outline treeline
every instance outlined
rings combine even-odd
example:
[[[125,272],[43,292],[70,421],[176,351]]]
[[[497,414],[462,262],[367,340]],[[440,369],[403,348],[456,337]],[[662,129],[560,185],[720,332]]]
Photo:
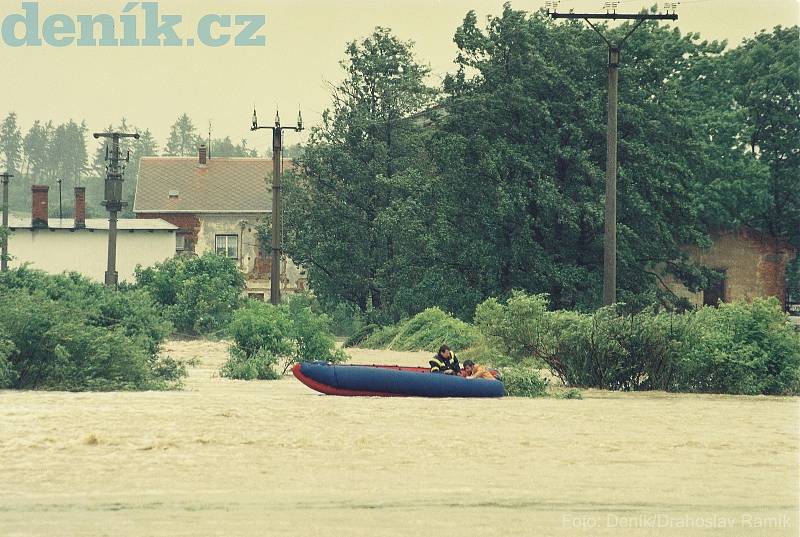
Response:
[[[343,82],[334,89],[331,108],[312,132],[299,173],[286,180],[286,248],[295,261],[307,268],[311,287],[331,308],[344,302],[367,314],[368,322],[389,323],[436,305],[467,320],[486,297],[508,297],[516,289],[549,294],[552,309],[592,310],[601,304],[606,133],[606,44],[580,21],[556,23],[543,12],[529,14],[506,5],[501,15],[489,18],[484,27],[472,11],[455,32],[457,67],[438,88],[429,86],[429,69],[415,58],[412,45],[383,28],[346,47]],[[736,47],[647,21],[626,41],[620,70],[618,216],[618,299],[634,310],[654,303],[677,308],[688,306],[659,283],[664,270],[696,291],[708,286],[716,274],[689,261],[684,245],[709,246],[711,231],[748,226],[785,239],[800,249],[800,149],[800,52],[797,26],[763,32]],[[619,39],[631,27],[603,28],[604,32]]]
[[[100,140],[94,148],[86,148],[91,132],[85,121],[78,123],[72,120],[58,125],[51,121],[36,120],[24,134],[15,112],[9,112],[0,125],[0,170],[14,174],[10,190],[11,211],[30,212],[30,185],[42,184],[51,186],[50,205],[52,214],[58,214],[58,180],[62,181],[64,215],[71,218],[73,209],[72,190],[73,186],[85,186],[87,190],[87,212],[90,217],[104,215],[100,202],[103,196],[103,180],[105,176],[105,140]],[[169,137],[162,147],[148,128],[132,125],[123,117],[117,125],[109,124],[103,131],[138,132],[141,136],[139,140],[124,139],[122,143],[123,154],[130,150],[130,162],[127,167],[123,187],[124,198],[129,204],[124,216],[130,216],[140,158],[144,156],[195,156],[199,144],[208,144],[208,140],[186,114],[181,114],[171,127]],[[258,157],[258,151],[249,147],[244,139],[236,143],[228,136],[211,140],[212,155],[218,157]],[[292,157],[302,152],[302,147],[294,146],[288,149]]]

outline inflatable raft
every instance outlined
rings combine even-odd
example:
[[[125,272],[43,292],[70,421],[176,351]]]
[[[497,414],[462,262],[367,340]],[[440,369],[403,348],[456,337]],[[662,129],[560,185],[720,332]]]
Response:
[[[352,396],[407,396],[430,397],[503,397],[504,387],[500,380],[468,379],[458,376],[431,373],[428,368],[375,365],[335,365],[322,362],[303,362],[295,365],[291,371],[300,382],[317,391],[329,395]]]

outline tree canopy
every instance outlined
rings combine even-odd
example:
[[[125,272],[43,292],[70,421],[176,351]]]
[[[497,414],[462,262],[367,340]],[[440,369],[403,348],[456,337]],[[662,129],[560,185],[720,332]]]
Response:
[[[425,83],[427,71],[414,60],[412,46],[379,27],[372,36],[347,46],[343,82],[333,89],[333,105],[308,141],[300,172],[288,179],[286,223],[288,253],[309,269],[310,284],[325,301],[349,301],[382,317],[401,318],[435,304],[466,318],[485,297],[509,295],[514,289],[549,293],[553,307],[589,309],[599,306],[601,293],[606,101],[606,46],[596,33],[578,21],[557,24],[542,12],[529,14],[507,6],[482,28],[471,11],[455,33],[457,70],[447,76],[438,96]],[[797,241],[797,159],[797,27],[765,33],[726,53],[725,43],[702,41],[698,35],[646,21],[624,44],[620,74],[618,213],[618,298],[635,308],[656,302],[673,306],[676,300],[660,281],[666,271],[696,290],[708,284],[711,272],[688,261],[684,245],[708,245],[710,231],[748,225]],[[599,28],[613,36],[628,31],[629,25]]]

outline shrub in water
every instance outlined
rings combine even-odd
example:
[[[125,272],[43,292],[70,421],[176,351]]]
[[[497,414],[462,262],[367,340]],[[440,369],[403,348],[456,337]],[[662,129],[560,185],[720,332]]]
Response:
[[[337,349],[335,339],[330,328],[330,321],[327,315],[314,313],[308,304],[299,296],[297,300],[291,297],[285,307],[292,327],[290,335],[293,341],[294,352],[288,361],[284,364],[286,371],[294,362],[318,360],[332,362],[344,362],[348,357],[341,349]]]
[[[517,368],[504,368],[502,372],[502,378],[506,393],[505,395],[521,397],[541,397],[547,395],[547,381],[541,377],[536,369],[528,367],[519,367]]]
[[[406,351],[422,350],[436,352],[442,344],[446,344],[455,349],[463,349],[472,346],[478,339],[478,334],[472,326],[458,319],[447,314],[437,307],[427,309],[411,318],[396,325],[389,326],[373,333],[360,343],[367,348],[385,348]]]
[[[266,303],[252,301],[235,313],[229,332],[234,342],[230,352],[230,357],[221,370],[221,375],[232,378],[263,378],[278,378],[273,368],[279,364],[284,373],[297,361],[316,361],[341,362],[347,360],[347,354],[336,348],[334,336],[330,331],[327,315],[315,313],[304,297],[292,297],[287,304],[276,306]],[[266,373],[266,368],[273,369],[273,374]]]
[[[0,389],[3,389],[12,387],[16,381],[17,375],[10,360],[12,352],[15,350],[14,344],[10,341],[2,331],[0,331]]]
[[[367,324],[353,333],[344,343],[344,347],[354,347],[363,346],[365,340],[375,332],[380,329],[380,326],[375,324]]]
[[[278,361],[277,357],[265,349],[260,349],[253,354],[248,356],[234,347],[230,348],[230,357],[223,366],[221,370],[221,376],[229,378],[243,380],[273,380],[279,377],[275,367]]]
[[[245,284],[245,279],[234,260],[208,252],[199,257],[181,256],[175,257],[147,268],[136,267],[136,286],[144,289],[163,307],[166,317],[170,319],[179,333],[192,335],[220,333],[228,324],[234,313],[243,303],[242,294]]]
[[[680,375],[675,384],[675,390],[743,394],[796,394],[800,392],[800,335],[790,327],[777,299],[756,299],[749,303],[742,301],[721,305],[717,308],[704,307],[693,315],[696,332],[694,342],[686,351],[680,363]]]
[[[375,349],[384,349],[389,347],[397,335],[400,329],[402,323],[377,328],[368,336],[361,341],[360,346],[364,348]]]
[[[800,336],[789,327],[776,299],[757,299],[750,303],[723,304],[718,308],[704,308],[695,313],[676,314],[645,311],[628,315],[620,314],[617,307],[602,308],[592,314],[547,311],[547,301],[544,295],[531,296],[516,292],[505,305],[491,298],[477,308],[475,318],[477,325],[489,343],[518,362],[533,358],[543,361],[552,372],[570,386],[628,390],[646,390],[653,389],[744,394],[782,394],[800,392]]]
[[[159,317],[155,306],[146,294],[118,292],[74,274],[51,276],[27,269],[20,269],[0,275],[0,354],[4,355],[3,382],[13,388],[81,390],[159,389],[172,388],[186,372],[179,363],[158,357],[158,348],[171,327]]]

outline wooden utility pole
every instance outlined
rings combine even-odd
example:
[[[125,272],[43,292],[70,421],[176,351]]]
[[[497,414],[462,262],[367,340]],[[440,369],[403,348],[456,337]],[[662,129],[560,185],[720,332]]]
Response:
[[[297,126],[281,126],[278,112],[276,111],[275,126],[258,126],[256,110],[254,109],[252,120],[251,131],[262,129],[271,129],[273,134],[273,171],[272,194],[271,267],[270,300],[271,304],[280,305],[280,263],[282,255],[281,232],[281,206],[282,134],[282,130],[292,130],[299,132],[303,130],[302,114],[298,112]]]
[[[120,164],[120,162],[128,163],[130,158],[130,150],[124,159],[120,157],[120,138],[130,138],[139,139],[139,133],[132,134],[115,132],[107,133],[94,133],[93,138],[112,138],[112,147],[110,153],[106,146],[106,161],[111,161],[106,167],[107,173],[105,183],[105,190],[104,201],[100,203],[105,206],[109,213],[109,223],[107,269],[105,273],[105,286],[115,287],[118,282],[118,275],[116,268],[117,213],[128,204],[122,200],[122,185],[125,166]]]
[[[599,13],[558,13],[554,11],[548,14],[553,18],[584,19],[595,32],[604,40],[608,47],[608,83],[606,187],[604,225],[604,259],[603,304],[610,305],[616,303],[616,194],[617,172],[617,119],[618,97],[618,75],[621,47],[630,35],[646,20],[678,20],[676,13],[656,14],[641,13],[637,14]],[[635,20],[636,24],[629,30],[619,42],[610,41],[589,19]]]
[[[13,175],[6,172],[0,175],[2,181],[2,227],[8,232],[9,209],[8,192],[8,186],[9,180]],[[8,235],[4,234],[2,238],[2,247],[0,251],[0,271],[5,272],[8,270]]]

